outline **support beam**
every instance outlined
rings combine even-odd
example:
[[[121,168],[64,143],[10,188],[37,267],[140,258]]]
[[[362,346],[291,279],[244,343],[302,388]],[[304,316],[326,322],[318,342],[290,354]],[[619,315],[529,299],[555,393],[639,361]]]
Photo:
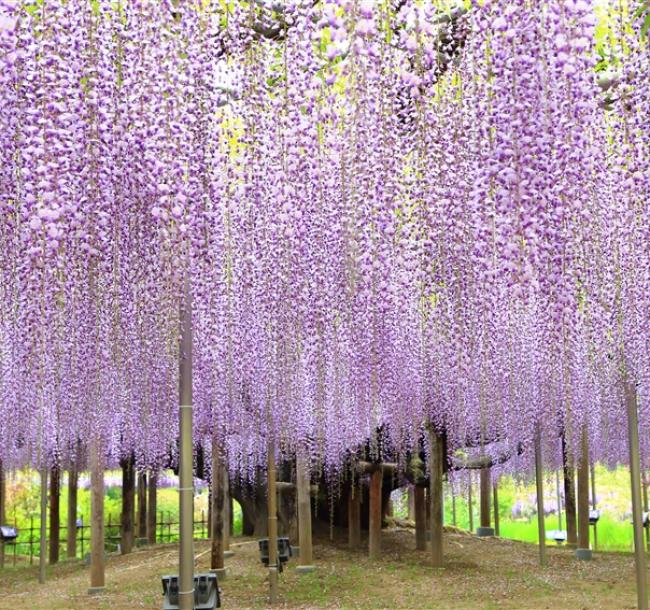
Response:
[[[484,468],[480,470],[480,526],[477,530],[477,535],[480,537],[494,536],[494,530],[491,526],[491,512],[490,508],[491,498],[491,488],[492,484],[491,477],[491,468]]]
[[[225,520],[224,507],[225,503],[224,474],[223,461],[220,454],[220,449],[216,438],[212,439],[211,486],[211,509],[210,513],[211,519],[211,571],[216,573],[222,579],[225,575],[224,538]]]
[[[152,545],[156,544],[156,535],[157,495],[157,473],[151,471],[149,476],[147,493],[148,495],[147,529],[146,530],[148,544]]]
[[[576,558],[583,560],[590,560],[592,557],[592,552],[590,548],[589,497],[589,461],[588,438],[586,426],[582,429],[581,438],[581,455],[577,470],[577,483],[578,491],[577,495],[578,511],[578,547],[576,550]]]
[[[577,548],[578,539],[577,536],[577,515],[576,500],[575,473],[573,457],[570,455],[566,440],[566,436],[562,434],[563,468],[564,495],[565,501],[565,514],[567,537],[567,546],[573,548]]]
[[[50,497],[49,528],[50,532],[49,547],[49,562],[51,566],[59,562],[60,536],[60,475],[61,471],[58,465],[54,465],[51,470],[50,481]]]
[[[135,497],[135,487],[136,477],[133,456],[130,456],[122,461],[122,495],[120,548],[121,554],[127,554],[132,552],[135,538],[134,531]]]
[[[77,518],[78,475],[76,460],[72,463],[68,473],[68,496],[67,519],[66,544],[66,556],[69,558],[76,558]]]
[[[641,483],[639,438],[637,397],[635,384],[626,379],[624,383],[624,390],[626,406],[628,429],[628,438],[630,469],[634,536],[637,600],[637,606],[639,610],[648,610],[648,594],[646,564],[646,558],[643,539],[643,523],[641,505]]]
[[[348,497],[348,545],[350,549],[356,549],[360,547],[361,543],[361,492],[360,488],[353,485],[351,488],[350,494]]]
[[[141,540],[146,539],[147,535],[147,478],[146,473],[143,471],[138,473],[137,484],[137,537]]]
[[[496,479],[493,484],[493,500],[494,522],[494,528],[496,536],[500,536],[500,523],[499,512],[498,489],[498,482]]]
[[[314,571],[313,558],[312,533],[311,504],[310,481],[310,470],[308,460],[308,456],[304,448],[299,448],[297,452],[296,473],[296,479],[298,502],[299,556],[297,571],[303,573]]]
[[[270,603],[273,604],[277,602],[278,594],[278,554],[277,541],[278,537],[277,508],[276,474],[275,457],[275,445],[273,441],[269,439],[267,453],[267,491],[268,513],[268,532],[269,554],[269,575]]]
[[[43,466],[41,469],[41,492],[40,515],[40,541],[39,564],[39,583],[44,585],[46,578],[46,560],[47,538],[47,506],[48,494],[47,483],[48,473],[47,466]]]
[[[179,345],[179,425],[180,445],[179,460],[179,610],[194,610],[194,556],[193,533],[193,452],[192,429],[193,424],[192,361],[192,301],[189,273],[187,269],[184,282],[184,296],[180,308],[180,325],[181,333]]]
[[[369,559],[374,560],[379,559],[381,552],[381,533],[382,511],[382,493],[383,473],[382,469],[377,469],[372,472],[370,481],[369,494]]]
[[[434,567],[442,567],[444,562],[443,539],[443,457],[444,445],[443,438],[438,434],[433,425],[429,425],[429,440],[430,444],[429,461],[429,475],[430,483],[429,487],[430,499],[431,553],[432,563]]]
[[[102,592],[105,587],[104,527],[104,483],[103,460],[99,439],[95,439],[90,449],[91,489],[91,530],[90,543],[91,547],[90,568],[90,594]]]
[[[541,432],[538,430],[535,441],[535,467],[536,483],[537,501],[538,535],[539,561],[542,567],[546,566],[546,551],[545,528],[544,496],[543,481],[543,466],[541,440]]]
[[[415,530],[415,542],[416,550],[426,550],[426,511],[425,488],[421,486],[416,486],[413,488],[414,508]]]

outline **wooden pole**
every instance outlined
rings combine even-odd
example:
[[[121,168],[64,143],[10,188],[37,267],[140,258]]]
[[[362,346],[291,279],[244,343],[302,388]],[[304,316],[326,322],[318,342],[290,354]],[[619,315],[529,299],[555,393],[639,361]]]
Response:
[[[481,537],[492,536],[494,535],[494,530],[491,526],[490,504],[491,500],[490,494],[491,488],[491,468],[481,468],[480,473],[480,526],[477,530],[477,535]]]
[[[89,594],[98,593],[104,590],[105,584],[104,530],[104,484],[103,461],[99,442],[97,438],[90,449],[91,487],[91,528],[90,543],[91,547],[90,568],[90,583]]]
[[[314,571],[313,558],[312,533],[310,479],[310,470],[308,460],[308,456],[304,448],[299,447],[297,452],[296,461],[296,477],[298,509],[299,549],[299,564],[297,570],[302,573]]]
[[[66,544],[66,556],[69,558],[76,558],[76,547],[77,529],[76,525],[77,519],[78,475],[76,461],[71,464],[68,475],[68,496],[67,519]]]
[[[141,540],[146,539],[147,535],[147,478],[146,473],[143,471],[138,473],[137,486],[137,537]]]
[[[414,487],[409,485],[407,489],[407,518],[410,522],[415,520],[414,492]]]
[[[369,559],[374,560],[379,559],[381,552],[381,531],[382,509],[382,494],[383,472],[380,466],[372,472],[370,481],[369,498]]]
[[[648,486],[646,478],[642,476],[643,505],[643,510],[647,513],[649,509],[648,496]],[[650,551],[650,527],[644,527],[645,533],[646,543],[646,547],[649,553]]]
[[[578,547],[576,550],[576,558],[583,560],[590,560],[592,557],[592,552],[590,548],[589,497],[589,461],[588,438],[586,426],[582,429],[581,440],[581,458],[578,465],[577,472],[577,485],[578,491],[577,495],[578,511]]]
[[[450,485],[452,504],[452,520],[454,527],[457,527],[457,516],[456,497],[453,485]]]
[[[472,486],[472,473],[471,468],[468,472],[468,528],[471,533],[474,529],[473,524],[473,509]]]
[[[426,550],[426,512],[425,489],[423,486],[416,485],[413,489],[415,526],[415,542],[416,550]]]
[[[499,513],[498,490],[498,481],[495,480],[493,484],[493,497],[494,525],[495,535],[500,537],[500,522]]]
[[[49,563],[53,565],[59,562],[60,536],[60,469],[58,465],[54,465],[51,470],[50,483],[50,507],[49,520],[50,524],[49,557]]]
[[[270,603],[273,604],[277,602],[278,594],[278,574],[279,568],[278,564],[277,501],[275,456],[275,446],[274,442],[271,438],[268,443],[267,460],[267,475],[268,529],[269,559],[269,575]]]
[[[46,563],[47,541],[47,506],[48,494],[47,483],[48,473],[47,466],[43,466],[41,470],[41,493],[40,516],[40,541],[39,564],[39,583],[44,585],[46,578]]]
[[[567,546],[577,548],[578,539],[577,536],[577,518],[576,499],[575,476],[575,471],[572,457],[569,453],[565,435],[562,435],[563,469],[564,490],[565,504],[565,513],[567,536]]]
[[[224,526],[223,530],[224,546],[224,557],[229,557],[234,554],[230,547],[232,512],[232,499],[230,495],[229,480],[228,468],[224,462],[223,467],[224,502]]]
[[[194,610],[194,557],[193,534],[193,453],[192,430],[193,423],[192,364],[192,302],[189,275],[189,271],[185,274],[184,296],[180,312],[181,335],[179,345],[179,410],[180,424],[179,428],[180,438],[179,469],[179,610]]]
[[[361,543],[361,492],[360,488],[353,485],[351,488],[348,498],[348,544],[350,549],[356,549],[360,547]]]
[[[556,470],[555,475],[556,473],[556,490],[557,504],[558,526],[558,530],[562,531],[562,507],[560,489],[560,478],[559,471]]]
[[[597,508],[596,496],[595,479],[595,464],[592,462],[590,466],[591,484],[591,507],[594,512]],[[593,525],[594,539],[594,549],[596,552],[598,548],[597,527],[597,521],[595,521]]]
[[[543,466],[541,442],[541,433],[538,429],[535,440],[535,467],[536,481],[537,503],[538,529],[539,560],[542,567],[546,565],[546,552],[545,529],[544,497],[543,482]]]
[[[157,474],[151,470],[148,483],[148,501],[147,524],[147,542],[151,545],[156,544],[156,527],[157,505]]]
[[[431,553],[432,563],[434,567],[442,567],[444,562],[443,535],[443,439],[436,431],[431,424],[429,430],[430,451],[429,454],[429,484],[430,499]]]
[[[211,570],[221,576],[225,576],[224,541],[224,531],[225,527],[224,510],[225,503],[223,462],[221,457],[217,439],[213,437],[212,444],[211,513]]]
[[[120,519],[121,523],[120,550],[122,554],[127,554],[132,552],[134,544],[134,523],[135,501],[135,472],[133,456],[130,456],[122,461],[122,503]]]
[[[638,413],[636,387],[634,383],[626,379],[624,384],[628,429],[632,506],[634,534],[635,562],[637,590],[637,606],[639,610],[648,610],[648,595],[646,565],[646,558],[643,537],[643,520],[642,515],[640,457],[638,423]]]

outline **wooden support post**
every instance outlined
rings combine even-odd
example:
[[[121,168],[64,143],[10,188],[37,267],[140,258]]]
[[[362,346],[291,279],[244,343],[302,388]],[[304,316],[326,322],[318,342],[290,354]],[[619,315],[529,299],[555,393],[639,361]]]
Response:
[[[371,475],[369,493],[369,559],[374,560],[379,559],[381,552],[381,532],[382,510],[382,492],[383,472],[380,466]]]
[[[39,583],[44,585],[46,577],[46,560],[47,538],[47,502],[48,496],[47,483],[48,473],[47,466],[43,466],[41,469],[41,493],[40,516],[40,541],[39,564]]]
[[[413,488],[414,506],[415,530],[415,542],[416,550],[426,550],[426,511],[425,488],[417,485]]]
[[[541,440],[541,433],[538,429],[535,440],[535,469],[536,483],[537,501],[538,535],[539,559],[541,567],[546,566],[546,552],[545,529],[544,495],[543,482],[543,466]]]
[[[590,466],[591,493],[591,507],[594,512],[597,508],[596,496],[595,479],[595,464],[592,462]],[[593,525],[594,539],[594,551],[597,551],[598,547],[597,524],[596,520]]]
[[[472,485],[472,471],[471,469],[467,471],[468,477],[468,528],[471,533],[473,530],[473,508]]]
[[[410,522],[415,520],[414,490],[413,486],[409,485],[407,489],[407,518]]]
[[[134,544],[134,523],[135,501],[135,470],[133,457],[130,456],[122,461],[122,495],[121,518],[121,531],[120,546],[121,554],[127,554],[132,552]]]
[[[582,429],[581,440],[581,457],[578,465],[577,474],[577,482],[578,492],[577,496],[578,510],[578,547],[576,550],[576,558],[583,560],[590,560],[592,557],[592,552],[590,548],[589,497],[589,461],[588,438],[586,426]]]
[[[91,528],[90,543],[91,547],[90,570],[90,587],[88,592],[91,594],[103,591],[105,586],[104,528],[104,485],[103,456],[101,452],[99,440],[97,438],[90,449],[91,489]]]
[[[232,533],[232,529],[231,525],[232,521],[232,499],[230,495],[229,478],[228,468],[224,462],[223,472],[224,486],[224,526],[223,530],[224,544],[224,557],[230,557],[234,554],[230,547],[230,540]]]
[[[443,440],[431,424],[429,430],[430,451],[429,452],[429,477],[430,483],[429,487],[430,497],[431,553],[432,563],[434,567],[442,567],[444,562],[443,539],[443,462],[444,458],[443,453]]]
[[[78,475],[76,461],[71,464],[68,475],[68,496],[67,519],[66,544],[66,556],[69,558],[76,558],[77,518]]]
[[[137,486],[137,537],[141,540],[146,539],[147,535],[147,478],[146,473],[143,471],[138,473]]]
[[[499,513],[498,490],[498,482],[496,479],[493,484],[493,501],[494,523],[495,536],[500,536],[500,520]]]
[[[635,384],[625,378],[624,387],[628,428],[628,436],[631,488],[634,535],[635,560],[637,592],[637,606],[639,610],[648,610],[648,594],[646,564],[646,558],[643,540],[643,522],[641,504],[641,487],[640,456],[637,397]]]
[[[310,477],[310,471],[307,453],[304,448],[299,447],[297,452],[296,461],[296,480],[297,490],[298,512],[299,546],[299,564],[296,571],[303,573],[311,572],[314,568],[313,563],[312,531],[311,508]]]
[[[559,471],[555,471],[556,479],[556,488],[557,506],[558,526],[558,530],[562,531],[562,507],[560,489],[560,478]]]
[[[59,559],[60,539],[60,469],[58,465],[54,465],[51,470],[50,483],[50,506],[49,521],[50,525],[49,554],[49,563],[52,565],[58,563]]]
[[[491,477],[491,468],[481,468],[480,473],[480,526],[477,530],[477,534],[479,537],[494,536],[494,530],[491,526],[491,513],[490,508],[491,500],[490,493],[492,484]]]
[[[273,440],[269,440],[267,454],[267,486],[268,518],[269,567],[270,604],[276,603],[278,595],[278,558],[277,503],[276,477],[275,454],[275,445]]]
[[[147,524],[147,540],[150,545],[156,544],[156,533],[157,527],[156,523],[157,509],[157,473],[151,470],[148,483],[148,501]]]
[[[575,476],[574,462],[567,445],[565,435],[562,435],[563,467],[564,496],[565,500],[565,515],[567,535],[567,546],[573,548],[577,548],[578,539],[577,536],[577,520],[576,499]]]
[[[224,531],[225,527],[224,510],[225,501],[224,484],[224,471],[223,464],[217,439],[213,437],[212,441],[211,494],[211,570],[221,577],[225,577],[224,542]]]
[[[457,527],[457,516],[456,497],[454,491],[454,489],[452,485],[450,485],[451,496],[452,506],[452,522],[454,527]]]
[[[361,492],[360,487],[352,486],[348,498],[348,544],[350,549],[356,549],[360,547],[361,543]]]
[[[649,511],[648,494],[648,484],[646,476],[642,476],[643,507],[643,511],[647,513]],[[646,544],[646,548],[649,553],[650,551],[650,527],[644,527],[645,532]]]

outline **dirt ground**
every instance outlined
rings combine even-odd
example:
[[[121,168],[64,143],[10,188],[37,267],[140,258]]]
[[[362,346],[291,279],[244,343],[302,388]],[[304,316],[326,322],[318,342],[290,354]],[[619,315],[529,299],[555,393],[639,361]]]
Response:
[[[569,549],[551,547],[548,551],[548,567],[540,569],[536,546],[502,539],[480,539],[465,533],[445,533],[446,568],[434,569],[427,564],[428,553],[414,550],[413,530],[384,530],[382,544],[385,553],[380,561],[369,563],[365,551],[351,552],[346,548],[343,532],[338,532],[334,542],[317,537],[314,548],[317,571],[306,575],[297,575],[293,559],[280,577],[281,602],[275,607],[301,609],[334,608],[367,609],[564,609],[623,609],[636,607],[633,558],[631,554],[596,553],[592,562],[577,562]],[[88,568],[80,561],[64,562],[48,570],[48,583],[41,587],[37,582],[38,566],[10,568],[0,571],[0,610],[122,610],[163,608],[160,575],[177,573],[177,546],[172,544],[140,549],[128,556],[110,556],[107,563],[105,593],[91,597],[87,596]],[[266,608],[267,575],[258,558],[257,543],[253,540],[237,539],[232,547],[236,554],[227,560],[228,577],[221,582],[223,609]],[[196,542],[197,569],[204,572],[209,568],[209,543]]]

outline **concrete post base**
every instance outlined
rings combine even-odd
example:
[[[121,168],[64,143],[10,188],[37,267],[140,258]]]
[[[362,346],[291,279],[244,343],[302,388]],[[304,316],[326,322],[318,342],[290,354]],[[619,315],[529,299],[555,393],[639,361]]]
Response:
[[[494,528],[490,527],[478,527],[476,531],[476,535],[479,537],[492,537],[496,534]]]
[[[303,574],[313,572],[316,568],[316,566],[312,565],[300,565],[296,567],[296,572],[300,574]]]
[[[591,549],[576,548],[575,555],[577,559],[584,560],[591,560],[593,555]]]
[[[105,587],[103,586],[99,586],[101,587],[90,587],[87,591],[89,595],[94,595],[101,594],[105,591]]]
[[[234,551],[230,550],[226,550],[225,552],[224,550],[224,558],[228,558],[234,556]]]

